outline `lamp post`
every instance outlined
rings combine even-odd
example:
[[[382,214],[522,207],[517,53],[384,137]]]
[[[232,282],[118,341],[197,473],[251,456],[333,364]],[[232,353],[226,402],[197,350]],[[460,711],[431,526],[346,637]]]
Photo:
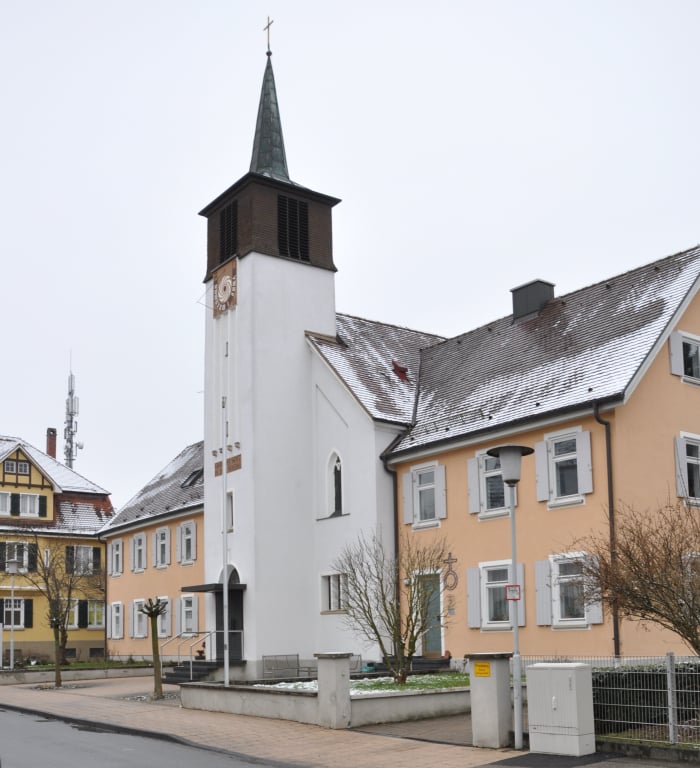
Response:
[[[517,557],[515,511],[515,487],[521,478],[521,463],[522,457],[533,453],[533,449],[527,446],[511,445],[506,445],[487,450],[488,455],[500,459],[502,477],[504,484],[509,487],[510,518],[511,550],[510,583],[515,589],[517,596],[513,597],[506,595],[509,600],[509,616],[513,631],[513,695],[514,717],[514,749],[522,749],[523,744],[521,663],[519,643],[518,602],[521,598],[520,591],[521,586],[517,579]]]
[[[6,560],[6,572],[11,574],[11,610],[10,614],[11,618],[10,631],[10,670],[14,670],[14,637],[15,615],[15,576],[19,571],[19,561],[15,558]]]

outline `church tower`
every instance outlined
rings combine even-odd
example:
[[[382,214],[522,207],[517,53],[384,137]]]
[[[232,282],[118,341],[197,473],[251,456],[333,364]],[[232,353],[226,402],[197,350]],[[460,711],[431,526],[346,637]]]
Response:
[[[222,584],[228,582],[230,659],[245,658],[247,676],[253,676],[262,654],[279,652],[279,632],[284,628],[287,646],[310,653],[318,649],[304,648],[303,627],[307,620],[304,597],[316,591],[316,582],[301,564],[313,535],[313,505],[311,495],[312,387],[307,332],[335,337],[336,325],[331,213],[339,200],[303,187],[289,178],[270,50],[268,49],[249,171],[201,211],[207,222],[205,381],[205,514],[206,584],[212,593],[207,604],[207,626],[222,629],[225,614]],[[223,659],[223,643],[217,642],[217,656]]]

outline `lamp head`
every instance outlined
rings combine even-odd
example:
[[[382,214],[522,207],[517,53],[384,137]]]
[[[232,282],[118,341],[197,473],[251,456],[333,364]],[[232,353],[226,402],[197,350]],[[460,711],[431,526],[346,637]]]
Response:
[[[522,457],[534,453],[533,449],[527,446],[513,445],[504,445],[487,450],[487,455],[500,459],[502,477],[505,484],[510,486],[514,486],[519,482],[521,475],[521,461]]]

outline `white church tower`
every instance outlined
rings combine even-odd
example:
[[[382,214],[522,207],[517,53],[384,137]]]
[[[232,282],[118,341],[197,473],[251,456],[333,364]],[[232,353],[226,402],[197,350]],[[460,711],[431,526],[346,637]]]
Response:
[[[205,518],[206,588],[215,595],[208,603],[207,627],[223,628],[223,616],[228,612],[231,662],[246,659],[245,677],[256,677],[262,654],[287,652],[314,653],[308,628],[318,615],[318,580],[309,567],[314,536],[311,351],[306,338],[307,332],[335,338],[336,326],[331,221],[331,210],[340,200],[305,188],[289,180],[270,52],[268,51],[256,126],[250,171],[201,211],[208,221],[206,287],[205,418]],[[229,584],[228,601],[221,595],[225,562]],[[224,659],[223,633],[218,633],[216,656]]]

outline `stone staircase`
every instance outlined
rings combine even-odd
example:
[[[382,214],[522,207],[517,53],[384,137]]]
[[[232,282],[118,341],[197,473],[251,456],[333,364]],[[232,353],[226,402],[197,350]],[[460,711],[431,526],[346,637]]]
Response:
[[[197,659],[192,662],[192,675],[190,678],[190,666],[189,661],[170,667],[164,667],[163,674],[163,682],[171,684],[179,684],[184,682],[199,681],[207,679],[212,674],[222,665],[219,662],[202,660]]]

